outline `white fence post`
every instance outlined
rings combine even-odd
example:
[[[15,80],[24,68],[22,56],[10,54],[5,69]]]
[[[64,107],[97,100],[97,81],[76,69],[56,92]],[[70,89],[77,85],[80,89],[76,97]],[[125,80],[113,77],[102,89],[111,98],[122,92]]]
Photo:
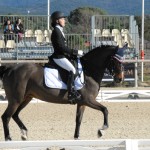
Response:
[[[127,141],[126,139],[125,147],[126,145],[126,150],[138,150],[138,142],[139,141],[135,140],[128,139]]]
[[[138,141],[136,140],[132,140],[132,144],[131,147],[132,145],[132,150],[138,150],[139,149],[138,146]]]
[[[125,144],[125,148],[127,149],[124,150],[132,150],[131,145],[131,140],[126,140]]]

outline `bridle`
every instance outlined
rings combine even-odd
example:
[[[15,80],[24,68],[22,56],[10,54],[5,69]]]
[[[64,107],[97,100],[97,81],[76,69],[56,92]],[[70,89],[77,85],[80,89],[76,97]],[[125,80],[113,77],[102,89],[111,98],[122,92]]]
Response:
[[[124,67],[122,61],[113,56],[112,56],[109,64],[108,65],[107,69],[109,70],[110,75],[112,75],[114,77],[124,72]]]

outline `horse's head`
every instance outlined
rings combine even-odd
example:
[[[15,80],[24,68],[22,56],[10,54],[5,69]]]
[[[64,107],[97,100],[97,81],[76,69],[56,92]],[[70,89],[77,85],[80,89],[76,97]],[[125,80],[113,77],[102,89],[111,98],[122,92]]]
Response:
[[[115,58],[117,57],[112,57],[110,62],[107,68],[108,68],[109,71],[113,77],[115,82],[118,83],[122,82],[124,79],[124,67],[121,61],[117,59]]]
[[[123,65],[121,61],[115,57],[117,53],[118,49],[118,47],[117,46],[103,45],[101,47],[97,47],[92,50],[83,56],[81,62],[82,60],[82,63],[86,69],[86,70],[95,80],[99,81],[103,75],[103,71],[107,68],[112,76],[113,76],[115,82],[119,83],[119,82],[123,81],[124,77],[124,69]]]

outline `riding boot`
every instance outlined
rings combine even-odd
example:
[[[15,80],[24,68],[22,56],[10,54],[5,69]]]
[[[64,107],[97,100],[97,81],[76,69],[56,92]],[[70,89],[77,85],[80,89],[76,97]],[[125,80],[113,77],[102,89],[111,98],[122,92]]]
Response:
[[[68,100],[70,104],[75,104],[79,101],[81,100],[81,96],[74,88],[74,75],[72,71],[69,73],[67,88],[68,86]]]

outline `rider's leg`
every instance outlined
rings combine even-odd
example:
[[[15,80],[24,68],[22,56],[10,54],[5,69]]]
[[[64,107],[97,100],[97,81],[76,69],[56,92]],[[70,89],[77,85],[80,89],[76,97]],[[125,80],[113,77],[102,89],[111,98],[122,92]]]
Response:
[[[67,84],[68,88],[68,99],[70,102],[71,103],[76,103],[74,102],[79,100],[81,96],[74,88],[74,76],[76,72],[76,69],[75,68],[67,58],[62,58],[60,59],[53,59],[56,64],[68,71],[69,71],[68,86]]]
[[[56,64],[69,72],[71,71],[75,74],[76,73],[76,69],[75,68],[70,61],[66,58],[62,58],[56,59],[55,58],[53,59]]]
[[[74,85],[74,74],[71,70],[69,73],[69,74],[67,86],[68,88],[68,99],[70,103],[74,104],[78,101],[81,100],[81,95],[75,90]]]

